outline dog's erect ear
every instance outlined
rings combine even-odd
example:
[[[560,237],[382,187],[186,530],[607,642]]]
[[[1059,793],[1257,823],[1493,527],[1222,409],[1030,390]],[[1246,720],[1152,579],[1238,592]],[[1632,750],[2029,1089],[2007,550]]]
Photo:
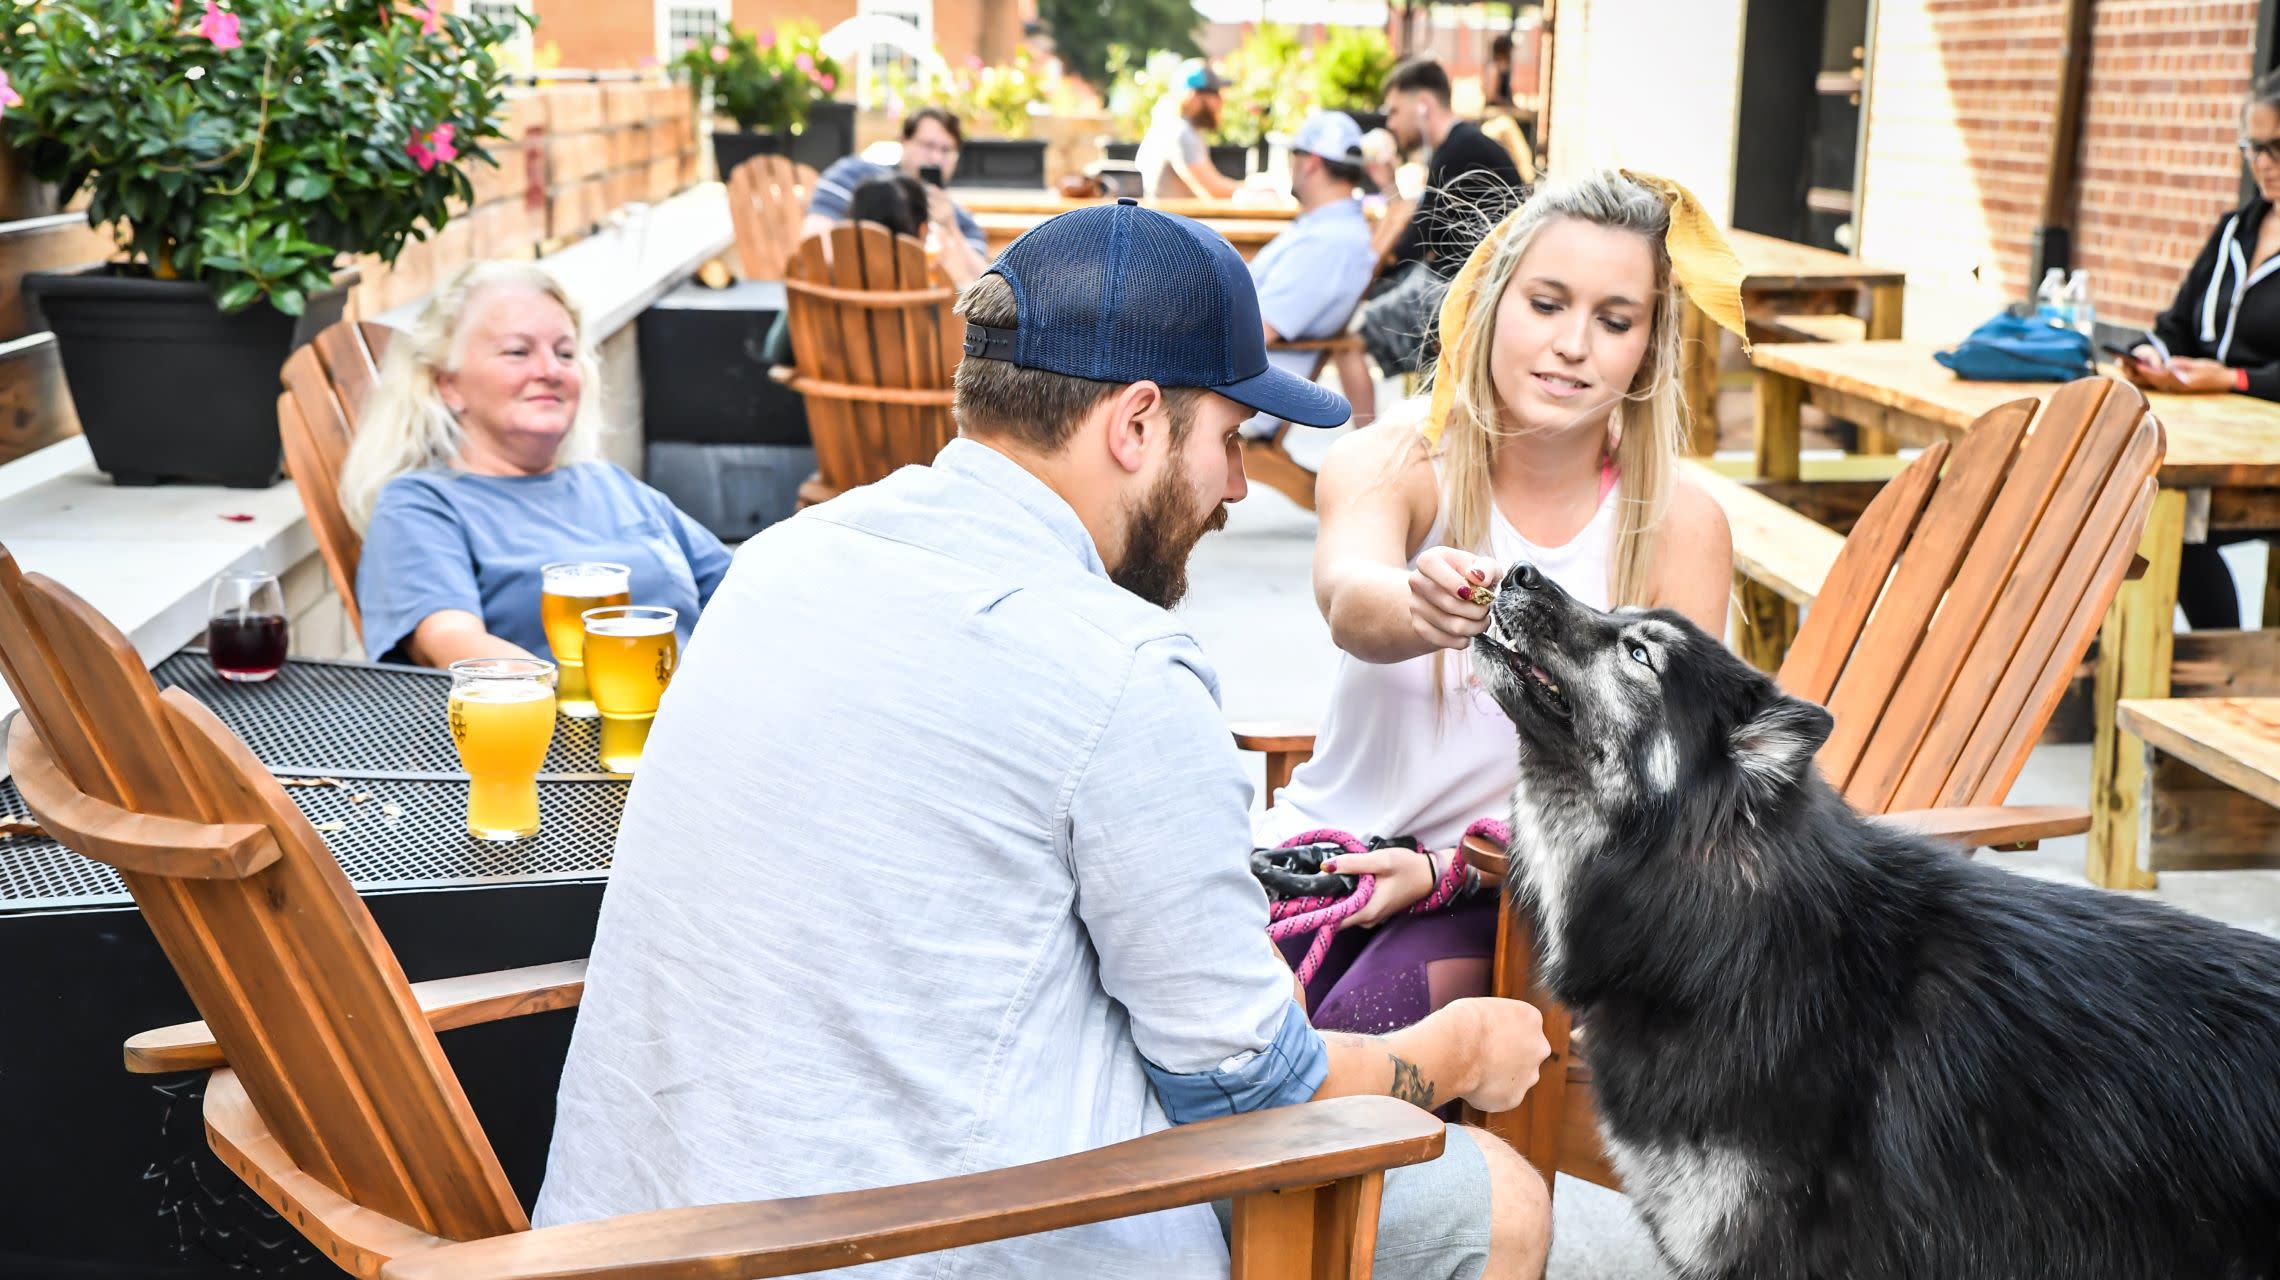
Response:
[[[1795,782],[1811,765],[1813,758],[1833,730],[1833,717],[1822,707],[1788,695],[1771,692],[1752,717],[1734,729],[1729,737],[1734,758],[1746,781],[1758,792],[1769,795]]]

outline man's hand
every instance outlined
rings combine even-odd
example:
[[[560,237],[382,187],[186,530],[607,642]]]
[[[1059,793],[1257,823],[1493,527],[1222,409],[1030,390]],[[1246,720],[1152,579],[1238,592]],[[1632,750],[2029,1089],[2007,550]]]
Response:
[[[959,231],[956,221],[954,204],[943,189],[929,185],[925,187],[928,209],[928,221],[948,235],[958,235]]]
[[[1537,1082],[1541,1066],[1549,1054],[1549,1044],[1543,1032],[1540,1011],[1525,1001],[1494,997],[1477,997],[1455,1000],[1439,1012],[1476,1020],[1477,1030],[1472,1035],[1474,1078],[1463,1085],[1462,1098],[1480,1111],[1493,1113],[1514,1109]]]

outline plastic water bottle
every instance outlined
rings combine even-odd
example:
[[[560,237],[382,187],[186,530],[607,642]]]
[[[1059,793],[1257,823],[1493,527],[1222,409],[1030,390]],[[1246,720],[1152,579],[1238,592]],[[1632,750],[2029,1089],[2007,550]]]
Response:
[[[2070,323],[2066,311],[2066,293],[2067,285],[2065,273],[2061,268],[2054,267],[2047,270],[2036,295],[2038,317],[2046,322],[2063,327]]]
[[[2064,306],[2071,326],[2078,332],[2095,342],[2095,308],[2091,299],[2090,284],[2085,270],[2076,269],[2068,280],[2064,294]]]

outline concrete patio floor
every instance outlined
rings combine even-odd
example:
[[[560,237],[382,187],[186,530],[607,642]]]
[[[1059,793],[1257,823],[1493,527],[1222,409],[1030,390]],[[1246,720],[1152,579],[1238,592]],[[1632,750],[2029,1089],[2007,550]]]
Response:
[[[1275,492],[1255,485],[1249,498],[1232,508],[1226,530],[1203,539],[1192,562],[1191,591],[1182,611],[1218,670],[1229,721],[1318,719],[1338,656],[1312,600],[1310,574],[1316,518]],[[1551,1280],[1648,1280],[1669,1275],[1625,1196],[1563,1177],[1557,1190]],[[2280,935],[2280,872],[2207,872],[2165,874],[2154,897],[2248,928]],[[2088,746],[2047,746],[2036,750],[2009,798],[2016,803],[2084,803],[2089,789]],[[1982,855],[2020,873],[2083,883],[2084,842],[2078,838],[2050,842],[2032,854]],[[2225,549],[2239,582],[2264,582],[2263,544],[2245,544]],[[1335,433],[1309,433],[1294,447],[1301,461],[1312,463]],[[2244,599],[2243,617],[2256,618],[2261,601]],[[1250,756],[1254,789],[1262,780],[1260,757]]]

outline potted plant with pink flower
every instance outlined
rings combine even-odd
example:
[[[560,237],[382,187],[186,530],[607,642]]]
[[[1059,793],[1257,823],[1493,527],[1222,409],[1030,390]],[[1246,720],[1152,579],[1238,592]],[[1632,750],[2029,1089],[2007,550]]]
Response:
[[[24,290],[57,340],[67,382],[97,464],[123,484],[197,479],[244,486],[272,484],[282,471],[275,411],[279,367],[290,350],[342,315],[348,280],[337,273],[343,257],[369,255],[391,264],[407,242],[431,235],[472,192],[465,166],[493,161],[483,144],[502,135],[505,77],[490,51],[511,37],[515,24],[452,15],[448,0],[56,0],[16,9],[15,26],[0,34],[0,124],[32,175],[57,184],[62,198],[86,192],[89,222],[115,233],[120,259],[78,272],[27,274]]]
[[[692,43],[675,58],[674,68],[700,99],[709,92],[716,115],[735,121],[735,131],[716,129],[712,136],[718,172],[725,179],[744,160],[760,154],[785,154],[820,170],[853,149],[853,105],[831,99],[846,77],[839,63],[822,49],[814,24],[794,21],[764,34],[728,24],[715,41]]]

